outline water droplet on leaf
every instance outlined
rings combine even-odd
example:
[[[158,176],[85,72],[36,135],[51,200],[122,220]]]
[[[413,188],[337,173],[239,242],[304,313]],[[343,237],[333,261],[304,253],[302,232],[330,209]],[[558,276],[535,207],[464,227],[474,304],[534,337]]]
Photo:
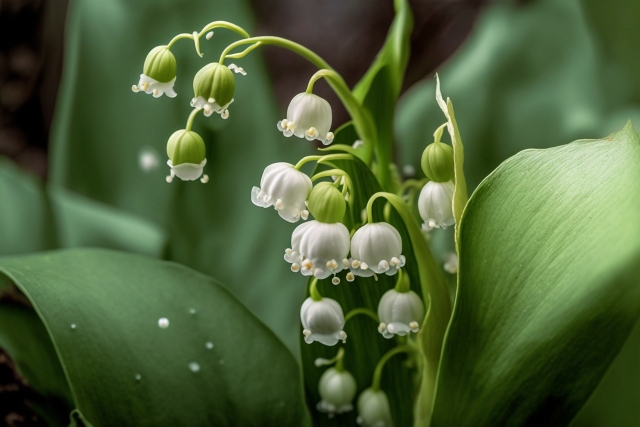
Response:
[[[160,318],[158,321],[158,326],[163,329],[168,328],[169,324],[169,320],[166,318]]]
[[[189,369],[193,372],[198,372],[200,370],[200,366],[199,364],[195,362],[191,362],[190,364],[189,362]]]

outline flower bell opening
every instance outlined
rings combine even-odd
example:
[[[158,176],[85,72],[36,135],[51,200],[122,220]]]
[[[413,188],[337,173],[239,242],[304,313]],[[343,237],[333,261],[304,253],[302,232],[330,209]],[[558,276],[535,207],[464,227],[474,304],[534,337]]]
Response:
[[[378,274],[395,275],[399,269],[405,265],[406,259],[402,252],[402,239],[398,231],[391,225],[385,222],[367,224],[363,226],[355,232],[351,240],[351,273],[357,276],[368,277]]]
[[[210,63],[198,71],[193,81],[194,97],[191,102],[191,107],[203,109],[204,115],[208,117],[215,113],[219,114],[223,119],[227,119],[229,116],[228,106],[233,102],[233,96],[235,92],[235,78],[230,68],[224,65],[217,63]],[[243,69],[232,64],[235,71],[245,74]]]
[[[350,242],[348,229],[341,223],[325,223],[313,220],[298,226],[293,232],[291,242],[291,248],[286,249],[284,259],[292,264],[291,270],[300,273],[305,276],[313,276],[318,279],[324,279],[341,271],[347,266],[341,261],[345,259],[349,251]]]
[[[330,419],[337,414],[341,414],[353,410],[353,406],[352,402],[356,394],[357,388],[357,384],[355,379],[351,373],[343,369],[333,368],[329,368],[324,372],[319,381],[318,390],[322,400],[317,404],[317,408],[320,412],[327,413]]]
[[[403,292],[399,292],[395,289],[391,289],[384,294],[380,300],[378,307],[378,316],[380,323],[378,330],[385,338],[390,339],[395,335],[402,336],[406,335],[410,332],[419,332],[419,326],[423,320],[425,312],[424,305],[419,296],[414,291]]]
[[[418,201],[418,207],[420,215],[424,222],[423,227],[426,231],[435,228],[446,228],[456,223],[453,213],[453,198],[455,187],[453,181],[439,182],[429,181],[421,190]]]
[[[346,342],[347,334],[343,331],[345,320],[343,310],[338,302],[329,298],[322,298],[317,301],[310,297],[306,299],[301,308],[300,314],[304,338],[306,343],[310,344],[316,341],[328,346],[335,346],[339,341]]]
[[[140,76],[138,84],[131,87],[134,92],[144,92],[152,95],[157,98],[165,94],[169,97],[173,98],[177,95],[173,88],[176,78],[177,63],[174,56],[167,46],[158,46],[150,51],[145,60],[143,68],[143,72]]]
[[[305,92],[295,96],[290,103],[287,110],[287,117],[277,123],[277,127],[286,137],[295,136],[299,138],[304,138],[310,141],[317,139],[325,145],[329,145],[334,140],[334,135],[330,130],[332,122],[332,112],[330,104],[322,98],[312,93]]]

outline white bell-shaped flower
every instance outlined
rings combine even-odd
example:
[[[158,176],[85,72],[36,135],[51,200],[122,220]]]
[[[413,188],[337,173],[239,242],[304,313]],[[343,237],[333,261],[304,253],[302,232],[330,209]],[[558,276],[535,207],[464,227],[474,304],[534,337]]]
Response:
[[[144,74],[141,74],[138,85],[132,86],[133,92],[137,92],[142,91],[148,94],[153,94],[154,98],[158,98],[164,94],[168,97],[173,98],[177,96],[176,92],[174,90],[174,86],[176,79],[175,77],[171,80],[167,82],[161,82],[154,79]]]
[[[291,247],[285,250],[285,260],[291,264],[291,270],[295,272],[299,271],[305,276],[314,276],[318,279],[324,279],[339,272],[348,267],[349,262],[346,258],[349,252],[350,242],[348,229],[341,223],[325,223],[313,220],[299,225],[292,234]]]
[[[414,291],[400,292],[392,288],[381,297],[378,307],[378,315],[380,323],[378,330],[385,338],[391,338],[395,335],[403,336],[408,334],[408,332],[418,332],[420,325],[423,320],[425,313],[424,305],[420,297]]]
[[[356,231],[351,240],[351,272],[356,275],[363,277],[368,277],[374,274],[383,274],[392,275],[396,274],[399,268],[405,265],[406,260],[402,253],[402,240],[398,231],[391,225],[385,222],[366,224]]]
[[[329,298],[322,298],[317,301],[310,297],[305,300],[302,306],[300,314],[305,342],[309,344],[316,341],[328,346],[336,345],[339,341],[346,342],[347,335],[343,330],[345,322],[343,311],[338,302]]]
[[[322,399],[317,405],[317,409],[321,412],[328,413],[330,419],[336,414],[352,411],[353,407],[352,402],[355,396],[357,389],[357,384],[355,379],[352,374],[343,369],[329,368],[322,375],[319,382],[319,393]]]
[[[203,169],[206,164],[207,160],[205,159],[198,164],[190,163],[185,163],[175,166],[172,165],[172,161],[168,159],[167,163],[171,170],[170,174],[167,178],[168,183],[169,181],[170,183],[174,176],[178,176],[181,180],[186,181],[192,181],[196,180],[201,177],[203,173]],[[205,179],[208,181],[208,178]]]
[[[455,220],[453,213],[452,202],[455,187],[453,181],[439,182],[429,181],[422,189],[418,201],[418,207],[421,218],[424,220],[423,228],[428,230],[434,228],[445,228],[454,224]]]
[[[334,135],[330,130],[332,122],[332,112],[330,104],[322,98],[312,93],[300,93],[293,98],[288,107],[287,112],[287,118],[278,122],[277,127],[287,137],[294,135],[300,138],[305,138],[310,141],[316,139],[320,140],[324,145],[328,145],[333,141]]]
[[[307,219],[308,215],[305,203],[312,188],[312,183],[309,177],[305,174],[299,171],[291,164],[282,162],[269,165],[264,171],[260,183],[260,188],[254,186],[251,193],[251,199],[254,205],[265,208],[272,206],[276,209],[281,217],[287,221],[292,223],[297,222],[300,218]]]
[[[390,408],[387,396],[385,392],[381,390],[376,390],[369,388],[360,393],[357,404],[358,414],[357,420],[358,424],[364,427],[392,427],[393,425]]]

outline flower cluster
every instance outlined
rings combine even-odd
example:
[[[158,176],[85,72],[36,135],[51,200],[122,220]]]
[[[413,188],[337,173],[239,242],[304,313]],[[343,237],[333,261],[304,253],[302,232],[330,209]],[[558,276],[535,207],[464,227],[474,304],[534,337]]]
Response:
[[[262,208],[273,207],[281,218],[290,223],[302,222],[292,230],[290,247],[285,249],[284,258],[292,272],[309,277],[309,296],[299,309],[304,342],[333,346],[346,343],[345,325],[355,314],[365,314],[376,321],[371,331],[377,330],[382,338],[389,339],[417,333],[425,320],[425,305],[420,295],[414,291],[405,267],[407,259],[403,252],[403,238],[385,209],[385,221],[375,221],[372,212],[373,201],[381,194],[389,201],[400,200],[399,212],[406,208],[398,194],[378,193],[371,196],[360,223],[360,211],[354,212],[354,200],[362,198],[348,173],[336,166],[334,160],[361,161],[371,154],[376,132],[375,124],[370,121],[369,113],[351,93],[341,77],[327,66],[312,76],[306,91],[295,96],[289,104],[285,118],[277,122],[277,129],[286,137],[294,136],[326,145],[333,143],[331,104],[313,93],[313,83],[320,78],[328,79],[335,91],[347,91],[349,96],[339,96],[353,117],[354,127],[361,138],[339,154],[305,157],[296,164],[278,162],[267,166],[262,173],[259,185],[251,189],[251,203]],[[200,56],[200,37],[206,34],[207,41],[213,35],[212,28],[219,25],[240,33],[246,38],[227,47],[218,61],[207,64],[198,71],[193,80],[192,110],[184,129],[177,130],[168,139],[166,149],[170,171],[167,183],[177,177],[182,180],[208,182],[204,169],[207,163],[205,141],[191,126],[200,111],[207,118],[217,113],[222,119],[229,119],[229,107],[234,101],[237,74],[246,75],[245,69],[234,64],[224,65],[225,58],[241,58],[267,40],[262,38],[252,40],[241,28],[221,21],[208,25],[199,33],[177,35],[169,44],[156,47],[147,55],[138,84],[131,87],[134,92],[144,92],[158,98],[164,94],[175,98],[176,60],[170,49],[175,41],[184,38],[192,39]],[[454,224],[453,203],[455,184],[453,148],[440,141],[445,125],[453,129],[447,112],[448,123],[435,130],[433,143],[426,147],[420,163],[428,181],[415,181],[413,192],[420,188],[417,206],[425,233],[434,228],[445,228]],[[386,276],[397,276],[395,287],[386,290],[377,303],[377,312],[365,307],[355,307],[345,315],[340,302],[320,295],[318,281],[330,278],[333,285],[341,284],[340,274],[349,282]],[[343,368],[344,347],[340,345],[337,357],[323,364],[336,364],[323,373],[318,386],[321,399],[316,408],[331,417],[352,410],[357,388],[355,377]],[[379,360],[371,386],[360,393],[357,401],[358,423],[366,427],[391,427],[392,423],[388,397],[380,388],[380,373],[387,360],[395,354],[413,352],[414,348],[408,344],[394,347]],[[309,176],[300,170],[310,160],[320,166],[334,168]],[[413,222],[414,234],[410,234],[412,243],[424,240],[418,224]],[[446,260],[445,270],[452,273],[457,272],[457,258]],[[252,42],[244,52],[229,54],[234,47]],[[377,171],[388,171],[392,169],[376,164]],[[438,103],[442,105],[438,87]],[[370,157],[365,163],[372,165]]]

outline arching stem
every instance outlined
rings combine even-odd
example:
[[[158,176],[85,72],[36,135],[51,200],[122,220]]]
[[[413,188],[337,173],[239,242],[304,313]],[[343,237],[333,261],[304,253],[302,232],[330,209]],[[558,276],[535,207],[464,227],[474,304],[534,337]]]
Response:
[[[190,132],[196,115],[203,109],[199,108],[195,108],[191,113],[189,116],[185,129]]]
[[[376,366],[373,377],[371,389],[375,391],[380,391],[380,386],[381,376],[384,366],[389,359],[394,356],[401,353],[409,353],[414,350],[411,346],[407,345],[401,345],[390,350],[381,358]]]
[[[349,311],[345,317],[345,323],[352,318],[357,315],[365,315],[369,317],[373,320],[378,324],[380,323],[379,319],[376,313],[372,310],[368,308],[360,307],[362,308],[351,309],[353,310]]]

